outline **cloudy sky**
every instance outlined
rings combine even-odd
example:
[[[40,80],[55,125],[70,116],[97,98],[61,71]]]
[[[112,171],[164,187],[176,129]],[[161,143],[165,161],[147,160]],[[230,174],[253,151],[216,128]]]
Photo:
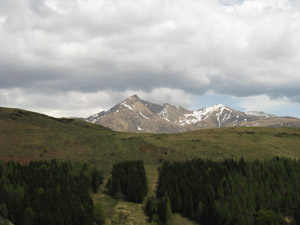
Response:
[[[15,107],[44,113],[54,116],[87,116],[108,109],[130,95],[137,94],[143,99],[153,102],[178,104],[190,109],[196,109],[214,104],[221,103],[240,110],[259,110],[280,115],[300,116],[300,1],[294,0],[164,0],[0,0],[0,106]]]

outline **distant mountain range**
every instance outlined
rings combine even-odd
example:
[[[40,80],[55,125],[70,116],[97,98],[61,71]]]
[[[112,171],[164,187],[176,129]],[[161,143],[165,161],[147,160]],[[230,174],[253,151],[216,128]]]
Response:
[[[292,117],[278,117],[272,114],[267,114],[263,112],[254,111],[246,112],[242,112],[228,107],[221,104],[217,104],[212,106],[193,111],[192,110],[188,110],[180,106],[171,105],[166,103],[162,105],[150,103],[141,99],[136,95],[133,95],[110,109],[111,110],[99,112],[83,120],[89,122],[105,126],[117,131],[147,133],[145,132],[158,133],[172,133],[188,131],[204,128],[237,127],[278,127],[282,126],[295,127],[300,127],[300,119]]]

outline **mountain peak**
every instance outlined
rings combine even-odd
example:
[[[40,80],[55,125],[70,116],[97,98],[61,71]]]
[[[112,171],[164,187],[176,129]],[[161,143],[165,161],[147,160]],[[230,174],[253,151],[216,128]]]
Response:
[[[127,100],[142,100],[138,97],[139,96],[135,94],[131,96],[126,99]]]
[[[227,107],[225,105],[221,104],[216,104],[211,106],[210,106],[202,108],[203,109],[201,109],[197,111],[210,112],[214,112],[212,111],[227,109]]]
[[[129,97],[122,101],[119,105],[121,105],[133,111],[135,111],[132,108],[132,106],[138,102],[142,101],[137,95],[133,95]]]
[[[223,107],[227,107],[225,105],[221,104],[217,104],[213,105],[213,107],[218,108]]]

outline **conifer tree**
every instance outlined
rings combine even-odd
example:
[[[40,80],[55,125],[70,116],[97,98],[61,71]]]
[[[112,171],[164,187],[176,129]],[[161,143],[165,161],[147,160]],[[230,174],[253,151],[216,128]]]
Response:
[[[25,209],[24,220],[24,225],[30,225],[34,224],[35,214],[32,208],[30,207],[29,207]]]
[[[151,198],[148,198],[146,204],[145,209],[145,213],[148,217],[150,222],[151,220],[152,222],[152,218],[155,213],[156,213],[155,210],[155,202],[154,197],[149,197]]]
[[[157,213],[159,218],[162,223],[166,224],[167,222],[171,217],[172,212],[171,211],[171,203],[169,198],[167,195],[163,197],[159,200],[157,211]]]

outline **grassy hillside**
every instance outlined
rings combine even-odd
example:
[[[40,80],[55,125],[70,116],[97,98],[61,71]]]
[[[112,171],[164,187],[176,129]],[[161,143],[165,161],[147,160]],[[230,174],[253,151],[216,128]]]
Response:
[[[298,158],[300,157],[300,128],[225,128],[207,129],[184,133],[178,134],[148,135],[143,137],[145,141],[151,143],[157,147],[168,149],[165,154],[165,159],[173,160],[184,159],[191,159],[197,157],[209,158],[215,160],[220,160],[226,158],[233,158],[237,159],[243,157],[250,160],[271,158],[275,156],[280,156]]]
[[[145,164],[158,164],[165,160],[183,160],[201,157],[217,160],[228,158],[262,159],[280,156],[300,158],[300,128],[226,128],[206,129],[183,133],[175,134],[141,134],[116,132],[98,125],[95,125],[74,119],[59,119],[50,117],[40,114],[17,109],[0,108],[0,159],[4,161],[13,160],[25,163],[31,160],[36,160],[56,158],[64,159],[74,161],[86,161],[106,171],[110,170],[112,164],[116,162],[128,159],[140,159],[144,160]]]
[[[58,119],[39,114],[17,109],[0,108],[0,159],[4,161],[14,160],[23,163],[29,162],[31,160],[39,160],[57,158],[74,161],[85,161],[90,163],[107,171],[114,162],[129,159],[143,159],[148,163],[155,163],[159,160],[155,153],[144,149],[140,147],[148,145],[140,137],[128,139],[121,134],[110,130],[101,126],[84,122],[80,120],[66,119]]]
[[[140,159],[144,161],[150,189],[147,196],[152,196],[155,192],[158,175],[158,168],[164,160],[185,160],[200,157],[218,160],[226,158],[238,158],[243,157],[249,160],[257,159],[261,160],[278,156],[282,156],[294,158],[300,158],[300,128],[226,128],[206,129],[176,134],[140,134],[116,132],[106,128],[74,119],[57,119],[40,114],[17,109],[0,108],[0,160],[5,161],[13,160],[22,163],[26,163],[32,160],[46,160],[54,158],[59,158],[65,160],[88,162],[106,172],[106,180],[113,164],[119,161]],[[121,201],[117,201],[101,192],[93,196],[94,201],[102,201],[108,224],[148,224],[142,209],[143,205]],[[176,213],[173,218],[172,224],[194,224]]]

